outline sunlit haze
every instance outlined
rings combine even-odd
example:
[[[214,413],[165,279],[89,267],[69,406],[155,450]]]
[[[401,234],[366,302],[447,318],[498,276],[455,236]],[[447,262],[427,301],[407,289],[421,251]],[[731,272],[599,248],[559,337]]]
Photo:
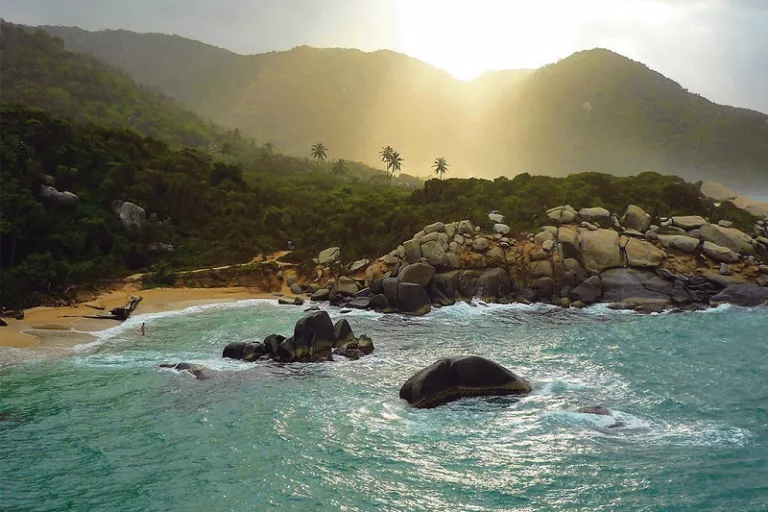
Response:
[[[768,2],[760,0],[327,0],[248,1],[244,0],[137,0],[126,2],[115,0],[4,0],[1,15],[9,21],[33,25],[69,25],[91,30],[118,29],[176,34],[244,54],[284,50],[299,46],[358,48],[365,51],[391,49],[419,58],[462,79],[470,79],[488,70],[534,68],[562,59],[579,50],[604,47],[642,62],[700,94],[718,102],[768,111],[768,39],[764,34],[768,21]]]
[[[397,15],[399,32],[398,49],[443,69],[462,80],[472,79],[486,71],[504,69],[536,68],[559,59],[582,47],[584,32],[591,24],[616,19],[631,19],[635,25],[660,28],[683,17],[684,11],[668,3],[654,2],[647,3],[601,0],[577,2],[566,0],[527,2],[496,0],[473,2],[461,0],[398,0]],[[628,37],[608,36],[596,41],[597,45],[611,48],[630,57],[639,57],[637,45]]]

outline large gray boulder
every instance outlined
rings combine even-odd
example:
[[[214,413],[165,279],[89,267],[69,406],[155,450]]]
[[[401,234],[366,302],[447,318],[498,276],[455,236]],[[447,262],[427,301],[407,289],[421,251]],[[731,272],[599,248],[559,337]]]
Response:
[[[569,204],[565,206],[560,206],[553,208],[549,209],[546,213],[548,218],[558,223],[563,224],[567,224],[572,222],[576,219],[577,213]]]
[[[619,234],[613,230],[603,229],[593,231],[586,229],[581,229],[579,236],[580,240],[579,247],[584,265],[587,270],[596,271],[601,271],[608,268],[621,266],[621,255],[619,243]]]
[[[569,297],[574,301],[581,301],[586,304],[591,304],[598,301],[602,294],[602,285],[601,278],[596,275],[590,277],[583,282],[571,291]]]
[[[666,257],[665,253],[648,242],[634,238],[630,238],[624,249],[627,259],[628,265],[635,267],[659,267]]]
[[[490,244],[488,239],[483,237],[479,237],[473,241],[472,246],[472,250],[477,252],[481,252],[486,250],[489,248]]]
[[[355,280],[345,276],[341,276],[338,280],[335,288],[337,292],[346,295],[353,295],[359,291],[359,288]]]
[[[424,287],[414,283],[399,282],[397,292],[397,305],[399,310],[403,313],[411,315],[423,315],[431,312],[431,300]]]
[[[446,264],[446,256],[445,249],[439,240],[432,240],[421,245],[421,254],[431,266],[442,266]]]
[[[457,230],[458,235],[472,236],[475,234],[475,230],[473,224],[468,220],[463,220],[458,223]]]
[[[294,328],[293,343],[293,361],[323,361],[331,359],[331,353],[336,341],[334,326],[327,311],[315,311],[298,320]]]
[[[578,213],[579,217],[588,222],[594,223],[598,223],[602,221],[607,221],[610,217],[610,213],[607,209],[600,207],[593,207],[591,208],[582,208]]]
[[[403,243],[406,259],[408,263],[414,263],[419,262],[422,256],[421,251],[421,244],[419,240],[415,239],[411,239]]]
[[[401,282],[415,283],[423,287],[427,286],[429,282],[435,274],[435,268],[430,265],[423,263],[415,263],[406,266],[400,270],[398,277]]]
[[[643,284],[653,278],[654,274],[631,269],[622,269],[608,270],[600,274],[604,302],[620,302],[632,299],[653,299],[664,300],[669,298],[665,295],[648,289]]]
[[[445,225],[441,222],[437,222],[432,224],[431,225],[425,226],[423,230],[425,234],[429,234],[435,232],[439,232],[437,233],[444,232],[445,230]]]
[[[666,248],[679,250],[687,253],[691,253],[695,252],[700,243],[700,239],[684,235],[660,235],[656,236],[661,243]]]
[[[78,196],[71,192],[65,191],[60,191],[51,186],[45,185],[40,185],[40,197],[45,204],[53,204],[70,207],[77,205],[80,200]]]
[[[336,262],[340,259],[340,247],[331,247],[320,252],[318,259],[319,264],[324,265]]]
[[[700,238],[704,241],[708,241],[731,250],[736,253],[747,253],[753,251],[752,239],[750,236],[735,228],[727,228],[711,224],[706,224],[700,227]]]
[[[421,370],[408,379],[400,389],[399,396],[415,408],[431,408],[466,397],[485,396],[523,395],[532,392],[532,387],[530,383],[497,363],[478,356],[469,355],[444,358]]]
[[[462,272],[459,279],[458,288],[461,295],[468,298],[477,297],[489,302],[493,302],[500,298],[508,295],[512,290],[512,284],[508,273],[504,270],[500,268],[490,268],[482,270],[467,270]]]
[[[116,201],[113,204],[114,211],[119,217],[125,227],[130,230],[137,230],[141,229],[146,221],[146,213],[143,208],[130,202]]]
[[[673,225],[684,230],[696,229],[700,228],[707,223],[706,219],[700,216],[675,216],[671,218]]]
[[[727,248],[708,241],[705,241],[702,245],[702,251],[705,255],[718,262],[735,263],[740,260],[739,254]]]
[[[629,205],[624,215],[621,220],[621,225],[626,228],[633,229],[641,233],[644,233],[650,229],[651,222],[649,217],[643,209],[635,205]]]
[[[711,298],[711,302],[716,303],[728,303],[740,306],[748,307],[752,307],[764,305],[768,302],[768,288],[762,287],[756,284],[748,283],[746,284],[740,284],[729,286],[724,290],[718,294]]]

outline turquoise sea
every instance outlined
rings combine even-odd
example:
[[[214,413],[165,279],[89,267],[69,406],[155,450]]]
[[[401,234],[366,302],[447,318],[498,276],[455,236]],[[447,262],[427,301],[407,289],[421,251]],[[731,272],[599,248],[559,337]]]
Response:
[[[303,310],[266,301],[246,301],[138,317],[102,334],[100,340],[63,359],[27,362],[0,368],[0,511],[233,511],[256,510],[347,511],[749,511],[768,510],[768,310],[723,307],[705,312],[644,316],[596,307],[582,312],[538,306],[449,307],[419,318],[361,312],[346,315],[356,333],[373,337],[377,351],[361,360],[283,367],[221,360],[221,349],[229,341],[259,339],[272,332],[289,333]],[[442,356],[466,353],[488,356],[533,381],[535,393],[523,398],[468,399],[432,410],[414,410],[398,399],[398,387],[414,372]],[[217,378],[199,381],[186,374],[157,369],[158,362],[199,362],[221,371]],[[574,413],[577,407],[605,403],[626,426],[613,429],[609,418]],[[147,323],[147,337],[137,336],[141,321]],[[337,308],[328,309],[334,319],[342,316]]]

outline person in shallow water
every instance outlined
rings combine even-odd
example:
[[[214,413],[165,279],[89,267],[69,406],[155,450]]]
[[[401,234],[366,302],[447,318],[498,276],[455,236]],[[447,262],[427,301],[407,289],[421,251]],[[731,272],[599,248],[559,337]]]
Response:
[[[141,326],[141,336],[145,336],[145,323],[142,323]]]

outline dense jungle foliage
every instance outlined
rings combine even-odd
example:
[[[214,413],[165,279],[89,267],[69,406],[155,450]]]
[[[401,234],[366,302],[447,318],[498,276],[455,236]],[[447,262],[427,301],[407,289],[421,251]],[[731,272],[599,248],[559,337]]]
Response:
[[[308,259],[327,246],[340,245],[344,261],[386,253],[429,222],[467,219],[486,225],[488,210],[500,209],[515,232],[543,224],[545,208],[567,203],[577,207],[601,205],[620,213],[631,201],[653,214],[712,213],[711,204],[700,201],[696,187],[675,177],[646,173],[625,179],[591,172],[560,178],[521,175],[511,179],[431,180],[414,192],[324,171],[289,173],[275,172],[284,161],[288,168],[315,165],[305,160],[276,156],[272,167],[226,163],[194,149],[174,149],[160,140],[123,129],[110,129],[54,117],[43,111],[20,106],[4,106],[1,116],[2,215],[0,221],[3,302],[7,305],[26,306],[104,280],[151,268],[161,260],[179,269],[247,261],[259,253],[284,248],[288,239],[297,243],[296,259]],[[125,228],[113,209],[113,201],[129,201],[146,209],[148,220],[140,231]],[[47,201],[40,195],[43,184],[76,194],[80,201],[72,207]],[[176,251],[164,255],[150,252],[149,245],[155,241],[174,245]]]

